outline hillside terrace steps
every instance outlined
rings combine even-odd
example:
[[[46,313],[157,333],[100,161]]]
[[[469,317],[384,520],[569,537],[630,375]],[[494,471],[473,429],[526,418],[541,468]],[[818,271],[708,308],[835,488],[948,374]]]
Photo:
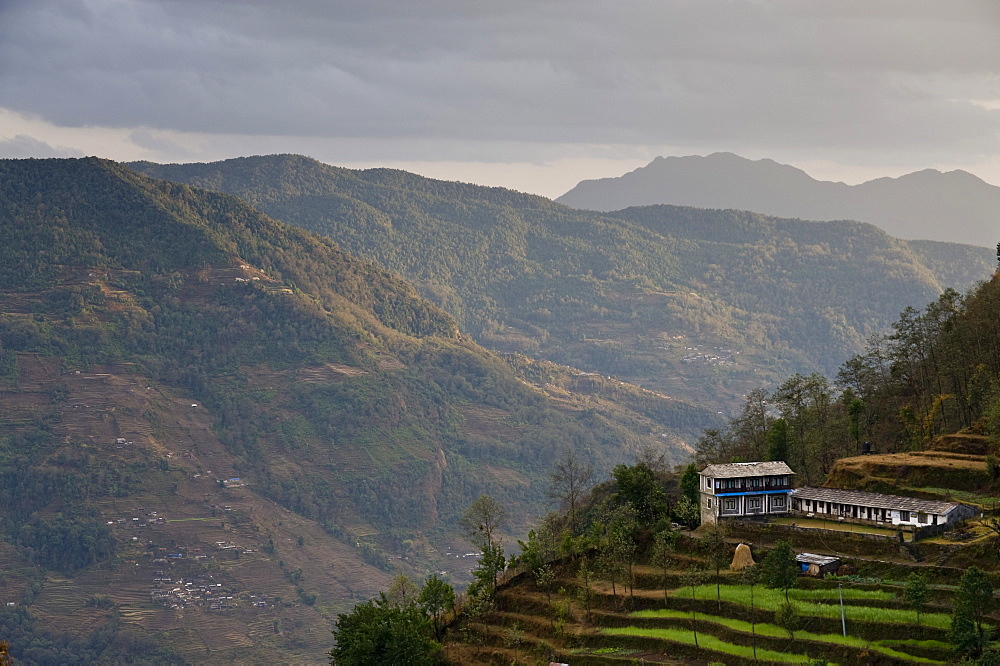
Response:
[[[991,482],[983,456],[960,452],[932,450],[910,452],[862,455],[839,459],[830,472],[824,485],[828,487],[863,490],[888,494],[907,494],[905,489],[922,487],[939,488],[962,491],[975,491]]]
[[[713,594],[691,601],[678,586],[687,563],[673,566],[667,576],[670,594],[666,607],[685,616],[630,617],[620,585],[616,600],[611,594],[609,581],[593,581],[592,623],[585,622],[586,613],[579,598],[573,595],[562,618],[564,633],[553,631],[553,624],[560,624],[556,610],[567,603],[567,596],[554,591],[561,587],[571,591],[578,583],[570,570],[559,570],[549,605],[547,595],[525,578],[519,585],[498,589],[497,610],[467,625],[465,631],[480,635],[479,642],[465,643],[453,653],[471,660],[474,653],[482,663],[498,663],[492,655],[506,654],[509,660],[529,654],[544,643],[555,647],[555,661],[584,664],[615,663],[642,655],[647,662],[670,658],[731,663],[744,663],[734,656],[703,649],[667,638],[614,636],[600,631],[604,627],[670,628],[687,632],[691,629],[690,611],[699,613],[696,624],[699,635],[749,648],[750,634],[726,624],[728,620],[749,621],[750,608],[724,598],[720,611]],[[917,636],[910,633],[910,626],[850,619],[852,614],[891,608],[907,612],[910,608],[898,597],[900,589],[882,587],[898,596],[844,599],[848,609],[848,633],[857,640],[853,647],[819,639],[822,634],[840,634],[840,617],[806,614],[810,638],[797,635],[791,645],[786,637],[757,635],[758,647],[795,655],[820,654],[839,663],[857,663],[864,642],[872,643],[881,663],[892,664],[912,663],[904,655],[946,662],[947,650],[907,644],[905,638],[882,647],[882,640],[901,636],[944,643],[948,628],[924,626]],[[645,575],[636,581],[636,609],[663,609],[663,590],[652,584],[656,577]],[[799,585],[805,590],[824,589],[829,596],[822,596],[816,603],[836,606],[837,589],[820,580]],[[754,613],[758,624],[773,624],[773,609],[758,607]],[[740,577],[723,573],[723,585],[735,584]],[[714,576],[708,572],[701,584],[714,589]],[[947,609],[936,602],[927,612],[946,613]],[[640,565],[646,575],[653,570],[647,565]],[[870,590],[870,586],[860,586],[858,590]],[[810,603],[805,598],[795,603]]]

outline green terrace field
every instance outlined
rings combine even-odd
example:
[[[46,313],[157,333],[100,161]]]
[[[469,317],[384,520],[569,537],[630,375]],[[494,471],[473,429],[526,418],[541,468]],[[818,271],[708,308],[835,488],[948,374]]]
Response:
[[[675,565],[666,572],[648,565],[634,568],[634,591],[598,576],[590,579],[590,594],[579,572],[579,563],[563,563],[549,592],[538,588],[528,574],[522,574],[499,591],[494,609],[460,620],[449,633],[452,638],[445,648],[449,663],[535,664],[550,660],[578,664],[707,662],[732,664],[756,661],[771,663],[807,663],[820,659],[839,664],[869,663],[892,664],[919,663],[950,663],[955,660],[948,639],[951,591],[936,587],[932,600],[921,613],[918,627],[916,612],[901,600],[901,588],[887,584],[842,585],[847,636],[842,635],[838,582],[799,578],[799,586],[790,590],[789,597],[797,612],[798,624],[792,634],[777,624],[774,611],[785,601],[784,592],[754,585],[752,603],[750,587],[739,583],[738,574],[723,570],[717,592],[714,571],[699,570],[702,583],[693,586],[681,584],[698,559],[678,554]]]

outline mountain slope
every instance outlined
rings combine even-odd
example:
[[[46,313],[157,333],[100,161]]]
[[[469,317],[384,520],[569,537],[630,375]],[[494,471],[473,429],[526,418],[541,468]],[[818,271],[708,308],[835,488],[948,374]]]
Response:
[[[636,208],[604,215],[572,210],[540,197],[500,189],[437,181],[386,169],[356,171],[331,167],[297,155],[233,159],[215,164],[166,165],[136,164],[131,166],[152,175],[236,194],[277,218],[325,234],[350,251],[406,277],[426,296],[449,312],[483,345],[502,351],[516,351],[627,380],[673,396],[725,411],[741,400],[744,393],[792,372],[833,371],[874,333],[884,330],[905,306],[920,306],[949,286],[963,288],[991,272],[993,257],[987,249],[949,244],[899,241],[870,225],[782,220],[740,211],[708,211],[677,207]]]
[[[691,455],[683,440],[718,421],[713,413],[647,391],[520,357],[498,358],[462,337],[451,317],[422,299],[403,281],[346,254],[330,241],[272,220],[235,198],[147,178],[113,162],[87,159],[0,161],[0,423],[0,591],[15,610],[0,610],[0,633],[13,638],[21,663],[65,662],[83,635],[92,661],[135,657],[154,636],[174,636],[172,648],[186,659],[322,663],[335,613],[385,587],[395,568],[419,576],[445,570],[459,584],[468,576],[469,562],[450,555],[468,550],[456,520],[480,492],[504,497],[516,535],[546,506],[544,491],[552,461],[569,447],[604,470],[649,446],[675,464]]]
[[[753,161],[728,153],[716,153],[706,156],[657,158],[648,165],[619,177],[583,181],[555,201],[580,209],[610,211],[633,206],[665,204],[750,210],[769,215],[814,220],[858,220],[874,224],[893,236],[906,239],[923,239],[994,247],[997,239],[995,212],[1000,206],[1000,189],[964,171],[939,172],[929,169],[894,178],[881,178],[853,186],[838,182],[817,181],[801,170],[766,159]]]

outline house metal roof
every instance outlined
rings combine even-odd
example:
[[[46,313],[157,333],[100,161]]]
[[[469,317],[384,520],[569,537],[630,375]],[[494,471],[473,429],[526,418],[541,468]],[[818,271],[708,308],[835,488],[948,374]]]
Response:
[[[734,478],[779,475],[795,475],[785,462],[777,461],[770,462],[755,462],[720,464],[709,465],[701,471],[701,475],[714,478]]]
[[[804,487],[791,490],[792,498],[863,506],[882,509],[922,512],[930,514],[943,515],[958,507],[960,503],[931,500],[858,491],[827,488]]]
[[[796,561],[801,563],[814,564],[823,566],[835,563],[839,561],[839,558],[829,556],[825,556],[809,553],[801,553],[796,556]]]

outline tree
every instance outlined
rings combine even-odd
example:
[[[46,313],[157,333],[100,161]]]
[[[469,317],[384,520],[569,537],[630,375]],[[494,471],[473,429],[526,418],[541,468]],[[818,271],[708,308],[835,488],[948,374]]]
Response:
[[[460,523],[472,543],[484,551],[489,547],[499,545],[501,541],[499,531],[506,524],[507,518],[506,511],[502,505],[494,499],[484,494],[473,501],[461,518]]]
[[[798,574],[798,568],[796,558],[789,542],[784,540],[778,542],[775,546],[765,557],[761,564],[761,578],[766,586],[773,589],[784,589],[786,603],[790,603],[787,590],[795,586]]]
[[[778,607],[775,611],[775,624],[788,632],[791,640],[794,640],[794,631],[799,628],[800,620],[796,607],[791,602],[787,602]]]
[[[435,574],[427,578],[420,592],[417,602],[423,611],[430,619],[434,630],[435,638],[440,642],[443,632],[443,620],[445,612],[454,608],[456,596],[452,586],[440,579]]]
[[[912,572],[908,577],[905,584],[903,594],[903,598],[906,603],[913,607],[916,613],[916,625],[920,627],[920,616],[923,606],[929,598],[930,591],[928,585],[926,577],[923,573]]]
[[[721,569],[730,563],[732,558],[723,530],[720,524],[716,523],[714,527],[708,534],[703,544],[709,562],[715,570],[715,578],[717,589],[717,597],[718,607],[721,613]]]
[[[687,496],[682,496],[678,502],[673,506],[672,513],[675,520],[679,523],[693,528],[698,526],[700,522],[700,505],[696,502],[692,502]]]
[[[699,506],[700,498],[699,486],[700,482],[699,472],[697,466],[692,461],[684,470],[681,476],[679,484],[681,497],[689,499],[695,506]]]
[[[473,502],[462,516],[460,523],[466,530],[468,538],[482,551],[478,566],[473,572],[475,580],[469,587],[469,593],[475,595],[483,593],[490,597],[496,586],[497,577],[504,568],[506,563],[499,530],[506,525],[507,516],[504,507],[494,499],[486,495],[482,495]]]
[[[592,582],[593,574],[588,557],[585,555],[580,558],[580,561],[577,576],[579,582],[578,595],[585,609],[588,623],[592,618],[591,612],[594,594],[592,588]]]
[[[690,591],[692,602],[696,601],[696,591],[703,579],[702,573],[697,567],[686,570],[682,576],[681,583],[682,587],[689,587]],[[691,624],[696,648],[699,647],[696,623],[696,613],[694,603],[692,603],[692,613]]]
[[[499,574],[504,570],[506,562],[502,546],[498,544],[487,544],[483,549],[476,568],[472,572],[474,580],[468,587],[468,591],[471,596],[482,596],[487,599],[491,598],[496,587]]]
[[[568,508],[570,529],[574,534],[578,526],[576,512],[579,501],[590,486],[594,475],[593,467],[578,458],[572,449],[567,448],[556,462],[550,477],[549,497],[560,501]]]
[[[637,552],[634,534],[638,524],[633,506],[630,503],[611,509],[604,519],[604,531],[598,565],[612,584],[613,595],[617,602],[617,583],[622,582],[628,589],[633,579],[632,572]]]
[[[518,556],[511,556],[509,564],[512,567],[520,565],[533,572],[550,562],[556,559],[559,546],[557,541],[558,535],[554,528],[555,520],[550,513],[542,522],[537,529],[529,530],[527,541],[517,540],[522,552]]]
[[[330,651],[331,665],[366,666],[372,664],[395,664],[411,666],[421,666],[439,663],[440,645],[431,638],[432,628],[425,614],[413,603],[400,607],[391,602],[383,593],[376,599],[357,605],[350,613],[339,614],[333,633],[336,646]]]
[[[617,465],[612,471],[612,475],[615,481],[615,489],[614,500],[619,505],[629,504],[634,508],[638,521],[644,526],[652,526],[667,513],[666,495],[652,468],[641,462],[631,467],[623,464]]]
[[[663,589],[665,606],[667,604],[668,596],[667,576],[669,568],[673,561],[673,556],[676,545],[677,537],[677,533],[670,529],[665,529],[655,534],[649,562],[661,570],[661,585]]]
[[[555,582],[556,578],[555,572],[551,565],[546,564],[533,571],[534,580],[537,588],[541,590],[546,594],[547,604],[550,609],[552,608],[551,598],[552,588]],[[554,627],[554,616],[552,620]]]
[[[950,639],[960,654],[979,656],[989,640],[989,632],[984,625],[985,618],[993,611],[995,604],[992,584],[984,571],[972,565],[962,576],[955,593],[950,635]]]
[[[766,439],[767,447],[767,456],[769,461],[787,461],[789,457],[789,444],[788,425],[786,419],[778,418],[771,426],[767,433]]]
[[[756,643],[756,634],[755,630],[756,622],[755,602],[754,595],[755,587],[760,578],[760,568],[757,564],[746,567],[741,573],[741,583],[748,586],[750,590],[750,616],[754,661],[757,662]]]
[[[387,600],[398,607],[403,607],[411,605],[416,602],[420,592],[419,588],[404,574],[400,573],[393,580],[386,594]]]

